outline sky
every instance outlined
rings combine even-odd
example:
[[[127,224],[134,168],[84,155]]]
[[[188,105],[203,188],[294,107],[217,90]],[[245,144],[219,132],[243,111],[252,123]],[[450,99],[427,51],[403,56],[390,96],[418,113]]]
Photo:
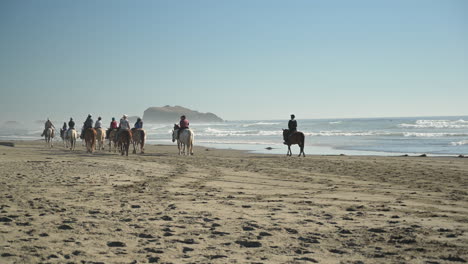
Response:
[[[227,120],[255,120],[288,119],[293,112],[297,119],[328,118],[427,116],[468,115],[468,0],[376,0],[337,1],[299,0],[287,1],[265,0],[183,0],[175,1],[141,0],[137,1],[103,0],[98,1],[48,0],[2,0],[0,6],[0,121],[15,120],[27,122],[49,118],[66,122],[70,116],[83,121],[88,113],[108,119],[124,114],[142,116],[145,109],[152,106],[179,105],[203,112],[212,112]]]

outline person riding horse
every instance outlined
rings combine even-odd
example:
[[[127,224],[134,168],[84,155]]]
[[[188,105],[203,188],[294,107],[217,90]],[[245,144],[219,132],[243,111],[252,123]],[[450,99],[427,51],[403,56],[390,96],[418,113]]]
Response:
[[[115,121],[115,117],[112,117],[112,120],[110,124],[110,128],[108,130],[107,128],[106,135],[106,139],[108,139],[111,131],[114,130],[118,129],[118,124],[116,120]]]
[[[122,118],[120,120],[119,129],[118,127],[118,132],[116,134],[116,139],[118,139],[123,129],[124,130],[130,130],[130,125],[127,119],[128,117],[125,113]]]
[[[70,118],[70,121],[68,123],[69,129],[68,130],[76,129],[75,128],[75,121],[74,123],[73,118]]]
[[[82,131],[80,137],[82,139],[84,139],[84,131],[85,133],[86,129],[93,128],[93,122],[91,114],[90,113],[84,123]]]
[[[47,130],[47,129],[51,128],[53,129],[52,132],[52,138],[53,136],[53,132],[55,128],[51,121],[50,122],[49,117],[45,123],[45,127],[43,133],[42,132],[41,137],[45,135]]]
[[[182,115],[180,118],[178,134],[177,133],[177,138],[178,140],[181,133],[184,129],[189,129],[189,122],[185,115]]]
[[[288,138],[297,131],[297,121],[293,119],[295,119],[295,115],[293,114],[291,114],[291,120],[289,120],[288,125],[289,133]],[[286,139],[284,143],[285,144],[287,144]]]
[[[134,125],[134,128],[137,129],[142,129],[143,127],[143,122],[141,118],[137,118],[137,120]]]
[[[64,133],[66,133],[68,129],[67,128],[67,123],[65,122],[64,121],[62,129],[60,130],[60,134],[61,138],[64,138],[66,134]]]
[[[102,124],[101,117],[98,117],[98,119],[95,124],[94,127],[95,129],[102,128]]]

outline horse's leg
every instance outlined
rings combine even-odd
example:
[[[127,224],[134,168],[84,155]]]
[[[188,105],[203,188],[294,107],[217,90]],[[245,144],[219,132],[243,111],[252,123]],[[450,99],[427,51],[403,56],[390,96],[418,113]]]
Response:
[[[133,147],[133,154],[136,154],[136,151],[138,143],[134,140],[131,140]]]

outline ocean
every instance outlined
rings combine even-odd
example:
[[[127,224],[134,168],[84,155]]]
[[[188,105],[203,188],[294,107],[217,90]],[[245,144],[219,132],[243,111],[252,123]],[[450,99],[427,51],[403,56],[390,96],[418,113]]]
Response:
[[[405,154],[414,155],[424,154],[437,156],[468,155],[468,116],[452,116],[450,117],[384,118],[339,119],[298,119],[298,130],[305,134],[305,154],[332,155],[401,155]],[[283,145],[282,134],[282,129],[287,127],[288,119],[284,120],[228,121],[221,123],[190,123],[195,135],[195,145],[217,148],[246,150],[255,153],[286,154],[287,146]],[[42,131],[40,124],[35,124],[33,128],[10,128],[3,126],[0,130],[0,140],[38,140]],[[144,124],[147,132],[147,144],[172,144],[171,135],[173,124]],[[296,145],[292,145],[293,154],[298,154],[300,148]],[[64,122],[54,122],[58,125]]]

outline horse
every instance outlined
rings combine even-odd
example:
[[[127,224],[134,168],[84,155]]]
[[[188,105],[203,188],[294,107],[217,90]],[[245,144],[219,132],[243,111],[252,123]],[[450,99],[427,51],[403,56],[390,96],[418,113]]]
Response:
[[[109,152],[111,152],[112,148],[112,144],[113,142],[114,152],[116,152],[117,146],[118,141],[116,136],[117,132],[117,129],[111,129],[110,133],[109,134]]]
[[[97,134],[95,129],[93,128],[89,128],[85,130],[84,136],[87,153],[93,153],[95,149],[96,141],[96,136]]]
[[[63,141],[64,147],[67,148],[68,148],[67,143],[68,143],[67,138],[67,133],[66,135],[67,130],[65,129],[60,129],[60,136]]]
[[[133,154],[136,154],[137,149],[140,149],[140,153],[143,154],[144,154],[144,147],[146,139],[146,133],[144,129],[139,129],[133,128],[132,131],[132,140],[134,151],[133,149]]]
[[[122,155],[124,155],[128,156],[128,152],[129,148],[132,138],[132,134],[131,130],[123,129],[121,129],[118,133],[118,146]]]
[[[44,135],[45,139],[46,145],[51,148],[53,147],[53,140],[52,140],[54,136],[54,129],[52,128],[47,128]]]
[[[177,138],[178,132],[181,128],[177,125],[174,125],[174,128],[172,134],[172,142],[175,142],[176,138],[179,151],[179,155],[183,154],[188,155],[193,155],[193,151],[194,133],[188,128],[183,130],[180,134],[178,140]]]
[[[98,150],[103,150],[106,148],[104,147],[105,141],[105,133],[104,129],[100,128],[95,128],[97,134],[95,135],[97,136]]]
[[[303,133],[298,131],[294,132],[290,135],[290,133],[288,129],[283,129],[283,138],[285,142],[284,144],[288,145],[288,149],[287,156],[291,156],[292,152],[290,147],[294,144],[298,144],[300,148],[300,149],[299,158],[302,154],[304,158],[305,157],[304,148],[305,141],[305,137]]]
[[[70,145],[70,150],[75,150],[76,142],[77,138],[77,134],[76,130],[72,128],[67,131],[65,136],[68,141],[67,141]]]

